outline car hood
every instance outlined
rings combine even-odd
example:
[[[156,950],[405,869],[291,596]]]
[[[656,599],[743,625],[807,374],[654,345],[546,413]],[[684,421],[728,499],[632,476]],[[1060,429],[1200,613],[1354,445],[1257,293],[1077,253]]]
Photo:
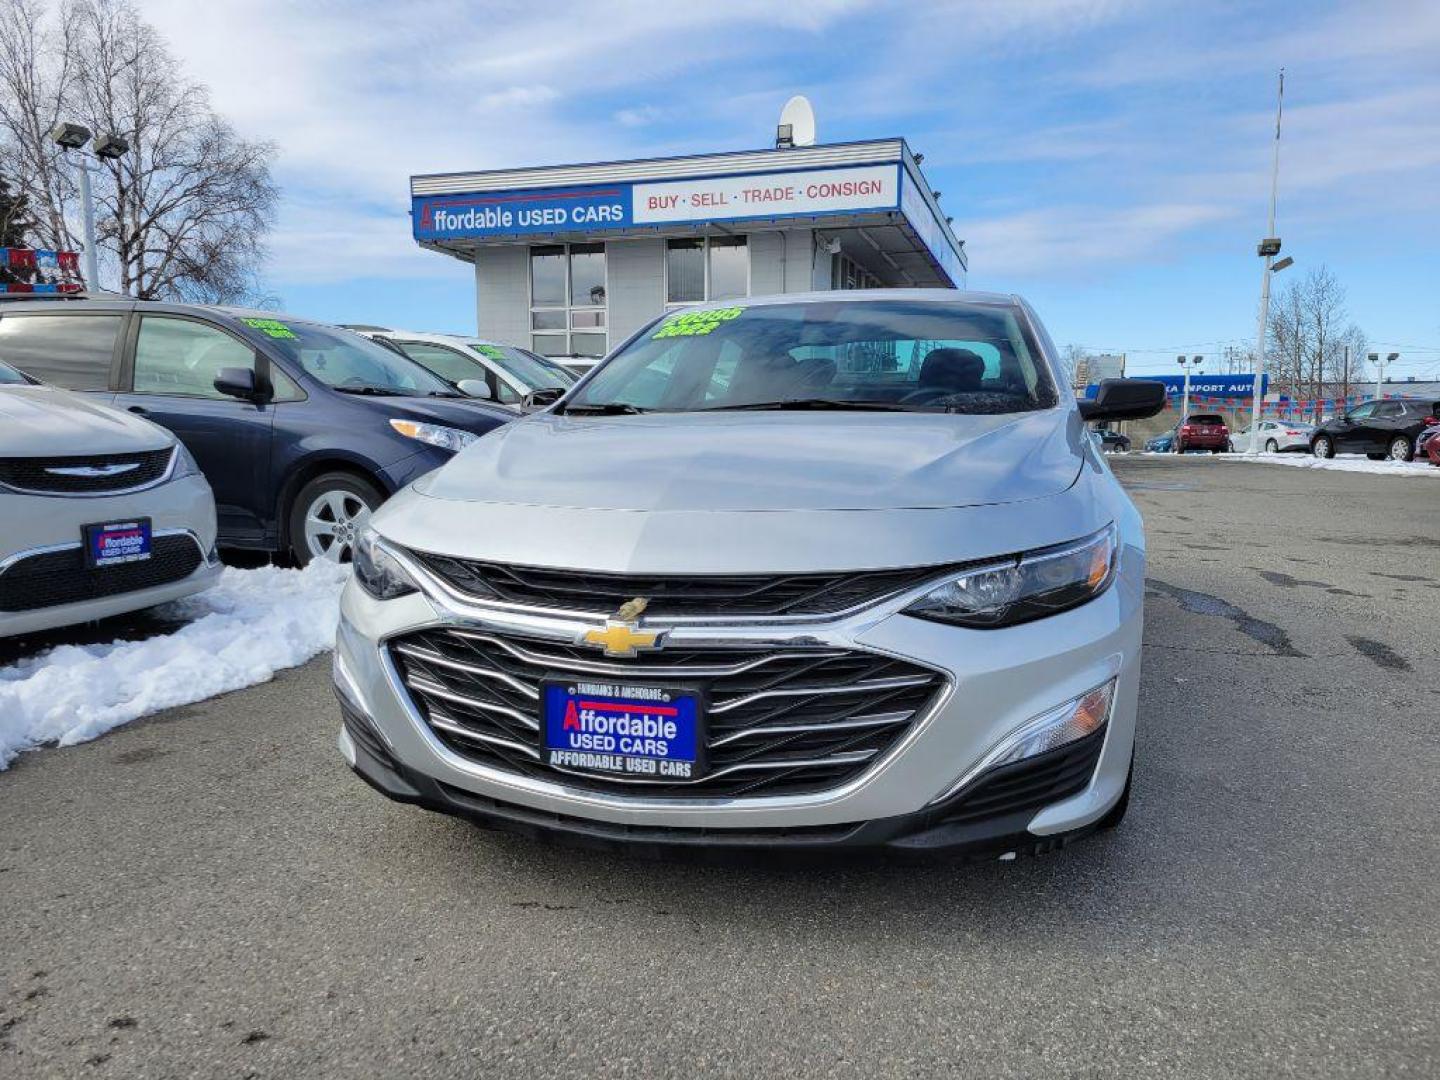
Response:
[[[73,456],[81,454],[110,454],[162,449],[175,441],[170,433],[143,418],[100,403],[82,394],[47,386],[7,386],[0,388],[0,456]]]
[[[546,413],[520,420],[469,447],[422,485],[422,493],[435,499],[608,510],[685,511],[881,510],[962,507],[1040,499],[1073,486],[1083,462],[1083,430],[1076,411],[1057,409],[1003,416],[869,412],[672,414],[608,417],[571,417]]]
[[[391,396],[343,395],[348,401],[354,402],[390,417],[434,423],[484,434],[498,425],[515,419],[517,414],[501,406],[465,399]]]

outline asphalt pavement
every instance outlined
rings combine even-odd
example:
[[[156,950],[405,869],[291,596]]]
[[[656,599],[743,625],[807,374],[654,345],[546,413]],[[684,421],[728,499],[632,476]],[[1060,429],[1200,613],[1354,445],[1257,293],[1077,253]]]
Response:
[[[1218,461],[1129,456],[1114,463],[1148,519],[1151,576],[1134,801],[1120,829],[1043,858],[1002,863],[764,865],[638,860],[503,837],[379,798],[346,770],[333,747],[337,722],[323,659],[253,689],[158,715],[83,746],[25,754],[0,780],[0,1077],[216,1077],[1177,1076],[1435,1076],[1440,1073],[1440,708],[1440,483]]]

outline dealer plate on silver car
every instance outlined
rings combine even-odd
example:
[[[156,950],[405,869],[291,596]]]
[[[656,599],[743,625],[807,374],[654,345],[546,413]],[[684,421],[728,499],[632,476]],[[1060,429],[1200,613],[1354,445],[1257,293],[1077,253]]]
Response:
[[[567,771],[641,780],[682,782],[698,778],[703,772],[702,709],[700,694],[694,689],[628,685],[574,680],[546,682],[543,686],[541,737],[542,756],[548,765]]]

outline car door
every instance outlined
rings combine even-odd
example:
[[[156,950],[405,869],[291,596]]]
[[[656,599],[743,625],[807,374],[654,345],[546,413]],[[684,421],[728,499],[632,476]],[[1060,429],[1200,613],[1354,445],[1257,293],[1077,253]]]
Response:
[[[1388,451],[1390,441],[1398,434],[1402,432],[1406,422],[1404,405],[1400,402],[1392,401],[1377,403],[1369,429],[1368,452],[1375,453]]]
[[[1374,402],[1367,402],[1357,407],[1334,422],[1333,429],[1336,452],[1364,452],[1368,447],[1368,442],[1371,437],[1368,430],[1375,406]]]
[[[1251,442],[1252,428],[1247,425],[1244,429],[1231,435],[1231,445],[1234,452],[1245,452],[1249,450]],[[1264,437],[1263,433],[1264,423],[1259,426],[1262,431],[1260,438]]]
[[[272,500],[269,478],[274,411],[271,403],[242,400],[219,392],[213,385],[222,368],[242,368],[256,372],[258,385],[268,385],[268,362],[249,345],[227,331],[195,317],[175,314],[144,314],[131,329],[131,348],[115,404],[172,429],[194,456],[214,492],[222,541],[243,545],[263,543]]]

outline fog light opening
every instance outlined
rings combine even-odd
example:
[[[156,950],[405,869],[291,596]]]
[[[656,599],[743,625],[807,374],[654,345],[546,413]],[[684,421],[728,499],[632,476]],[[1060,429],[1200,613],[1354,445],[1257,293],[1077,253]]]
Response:
[[[1117,679],[1113,679],[1074,699],[1035,717],[1003,740],[955,783],[932,802],[940,802],[952,796],[989,770],[1037,756],[1073,743],[1100,730],[1109,719],[1114,700]]]

